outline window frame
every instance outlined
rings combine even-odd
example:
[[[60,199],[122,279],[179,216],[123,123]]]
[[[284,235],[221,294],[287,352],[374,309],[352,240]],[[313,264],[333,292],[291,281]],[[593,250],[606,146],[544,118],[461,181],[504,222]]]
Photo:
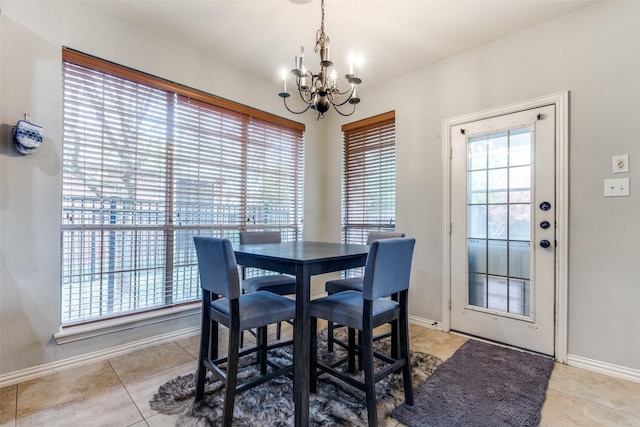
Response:
[[[304,125],[269,113],[224,99],[107,61],[64,47],[62,53],[63,64],[70,63],[165,92],[177,100],[173,102],[192,102],[204,107],[240,116],[247,122],[246,126],[266,126],[268,132],[271,127],[283,129],[286,134],[291,134],[295,140],[294,154],[296,167],[293,173],[297,176],[292,190],[294,223],[284,224],[266,222],[247,219],[247,188],[250,184],[244,181],[245,194],[241,196],[244,202],[242,220],[230,225],[212,224],[204,227],[199,224],[191,228],[196,233],[224,236],[236,240],[237,231],[249,229],[260,230],[283,230],[283,240],[299,240],[302,236],[302,218],[304,207],[303,191],[304,179]],[[60,319],[63,328],[90,324],[98,322],[119,323],[118,318],[141,315],[146,316],[155,311],[160,315],[170,309],[184,311],[183,305],[191,305],[200,299],[199,284],[197,283],[197,298],[184,302],[175,303],[169,298],[164,304],[138,310],[126,310],[113,314],[85,317],[74,320],[65,319],[63,307],[65,303],[62,294],[60,303],[61,310]],[[65,181],[63,177],[63,210],[61,230],[61,263],[62,267],[61,284],[61,294],[64,293],[65,268],[65,234],[73,230],[89,229],[93,226],[76,225],[70,224],[65,217]],[[173,263],[173,242],[169,236],[181,227],[170,213],[166,218],[163,226],[158,226],[165,234],[166,249],[163,255],[165,270],[170,269],[169,265]],[[174,205],[173,195],[178,189],[170,190],[175,187],[174,169],[170,166],[166,176],[169,209]],[[250,141],[247,135],[248,131],[242,130],[244,139],[240,143],[246,152],[248,144],[257,144],[261,141]],[[165,123],[168,129],[168,148],[173,146],[173,123]],[[244,170],[244,180],[247,175],[247,156],[239,167]],[[170,294],[171,282],[165,281],[163,287],[166,295]],[[171,163],[172,148],[167,151],[167,163]],[[189,256],[187,261],[195,265],[195,256]],[[63,159],[66,145],[63,140]],[[105,229],[105,225],[93,227]],[[171,118],[177,112],[170,112]],[[67,75],[63,72],[63,79]]]
[[[386,231],[391,232],[395,230],[396,164],[395,111],[392,111],[342,126],[343,144],[342,209],[341,239],[344,243],[365,244],[369,231]],[[374,209],[368,212],[363,211],[370,195],[378,195],[378,207],[392,200],[393,206],[393,215],[388,218],[389,209],[378,209],[378,219]],[[366,175],[367,168],[371,168],[380,167],[379,181],[376,189],[372,192],[363,187],[376,182],[369,179]],[[364,157],[363,152],[374,154],[378,153],[378,157],[368,160]],[[361,215],[356,214],[355,210],[362,210]]]

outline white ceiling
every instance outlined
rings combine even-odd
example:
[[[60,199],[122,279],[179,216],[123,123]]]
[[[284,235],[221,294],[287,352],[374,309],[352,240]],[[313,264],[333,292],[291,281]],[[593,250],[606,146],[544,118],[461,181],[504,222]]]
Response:
[[[340,74],[346,74],[348,57],[351,52],[359,52],[364,60],[360,74],[365,84],[380,82],[406,73],[588,5],[594,1],[558,0],[325,0],[325,33],[331,38],[331,58]],[[319,59],[314,52],[315,35],[320,25],[320,0],[82,0],[85,4],[98,8],[117,18],[168,38],[202,53],[268,80],[278,81],[282,68],[290,70],[301,45],[305,47],[305,64],[309,70],[317,72]]]

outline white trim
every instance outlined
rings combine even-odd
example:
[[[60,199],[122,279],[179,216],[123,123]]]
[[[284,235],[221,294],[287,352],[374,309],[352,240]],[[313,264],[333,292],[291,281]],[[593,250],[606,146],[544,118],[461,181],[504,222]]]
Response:
[[[640,370],[623,367],[621,366],[586,358],[579,356],[568,354],[567,357],[567,365],[579,368],[613,377],[637,383],[640,383]]]
[[[556,127],[557,131],[556,140],[556,240],[561,243],[556,247],[556,337],[555,359],[561,363],[567,363],[568,341],[568,257],[569,235],[569,92],[567,91],[555,95],[556,115]]]
[[[186,338],[200,334],[200,326],[193,327],[145,339],[99,351],[46,364],[10,373],[0,376],[0,387],[10,386],[22,382],[38,378],[64,370],[85,365],[110,358],[115,357],[151,346]],[[568,354],[567,359],[567,364],[574,367],[633,382],[640,383],[640,371],[579,356]],[[409,317],[410,323],[429,328],[443,331],[442,325],[432,320],[410,315]],[[463,337],[464,335],[455,333]]]
[[[413,315],[409,315],[408,318],[409,322],[416,325],[421,326],[432,329],[443,331],[442,325],[436,321],[429,319],[424,318]]]
[[[106,349],[37,366],[28,368],[2,375],[0,375],[0,387],[10,386],[22,382],[38,378],[68,369],[82,366],[99,361],[108,359],[156,345],[190,337],[200,333],[200,326],[192,327],[140,340]],[[409,315],[409,321],[413,324],[442,331],[442,326],[436,321],[415,316]]]
[[[180,318],[192,316],[200,314],[201,307],[201,303],[196,303],[143,313],[119,318],[107,319],[97,322],[60,328],[60,332],[54,334],[54,338],[59,345],[121,331],[168,321],[172,321]]]
[[[567,363],[568,258],[568,251],[569,171],[569,92],[565,91],[546,96],[445,120],[443,124],[443,180],[444,192],[443,215],[443,280],[442,295],[443,331],[449,332],[451,324],[451,311],[449,305],[451,294],[451,246],[450,235],[451,213],[451,128],[458,125],[549,105],[556,106],[556,237],[558,244],[556,250],[556,291],[555,360],[561,363]]]
[[[64,370],[81,366],[106,359],[115,357],[151,346],[186,338],[200,333],[200,325],[189,328],[151,337],[110,348],[33,367],[6,374],[0,376],[0,387],[10,386],[22,382],[38,378]]]
[[[444,332],[449,332],[451,325],[451,256],[450,252],[451,248],[451,228],[452,224],[451,211],[451,187],[452,133],[450,128],[454,126],[452,119],[443,121],[443,137],[442,142],[444,145],[442,162],[443,166],[443,196],[444,198],[442,206],[443,229],[443,262],[442,269],[443,273],[442,294],[442,324]]]

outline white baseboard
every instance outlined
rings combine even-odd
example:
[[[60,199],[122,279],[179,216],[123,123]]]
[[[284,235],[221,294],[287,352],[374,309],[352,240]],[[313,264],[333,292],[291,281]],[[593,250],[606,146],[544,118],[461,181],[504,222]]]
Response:
[[[612,377],[634,382],[640,384],[640,370],[628,368],[575,355],[567,354],[567,365],[606,375]],[[443,325],[439,322],[415,316],[409,315],[409,319],[410,323],[438,330],[443,331]]]
[[[169,342],[199,334],[201,330],[199,326],[189,328],[169,333],[147,338],[115,347],[57,361],[25,369],[2,375],[0,375],[0,387],[10,386],[25,381],[38,378],[64,370],[89,364],[98,361],[104,360],[118,356],[154,345]]]
[[[443,327],[441,322],[439,322],[432,320],[412,315],[408,315],[408,319],[410,323],[436,330],[443,331]]]
[[[169,342],[199,334],[201,330],[199,326],[189,328],[144,339],[99,351],[90,353],[53,362],[5,374],[0,376],[0,387],[10,386],[21,382],[38,378],[64,370],[81,366],[115,357],[150,346]],[[411,323],[438,330],[442,330],[441,324],[432,320],[410,315],[409,320]]]
[[[91,353],[25,369],[6,374],[0,376],[0,387],[10,386],[25,381],[38,378],[61,371],[118,356],[154,345],[189,337],[200,333],[200,326],[189,328],[148,338],[130,343]],[[634,382],[640,383],[640,370],[628,368],[569,354],[567,358],[567,365]],[[442,324],[432,320],[410,315],[409,319],[410,323],[425,327],[442,331]]]
[[[640,383],[640,370],[628,368],[579,356],[568,354],[567,357],[567,365],[579,368],[613,377],[629,381]]]

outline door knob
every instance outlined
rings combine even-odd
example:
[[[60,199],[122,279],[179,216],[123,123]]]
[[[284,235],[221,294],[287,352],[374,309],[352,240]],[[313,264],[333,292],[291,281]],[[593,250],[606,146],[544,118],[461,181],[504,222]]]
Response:
[[[545,220],[545,221],[540,222],[540,227],[543,229],[548,229],[550,227],[550,223],[549,222]]]
[[[539,243],[542,248],[548,248],[552,245],[551,244],[548,240],[541,240],[540,243]]]
[[[540,204],[539,206],[541,210],[546,211],[550,210],[551,208],[551,204],[549,202],[545,201],[541,203]]]

